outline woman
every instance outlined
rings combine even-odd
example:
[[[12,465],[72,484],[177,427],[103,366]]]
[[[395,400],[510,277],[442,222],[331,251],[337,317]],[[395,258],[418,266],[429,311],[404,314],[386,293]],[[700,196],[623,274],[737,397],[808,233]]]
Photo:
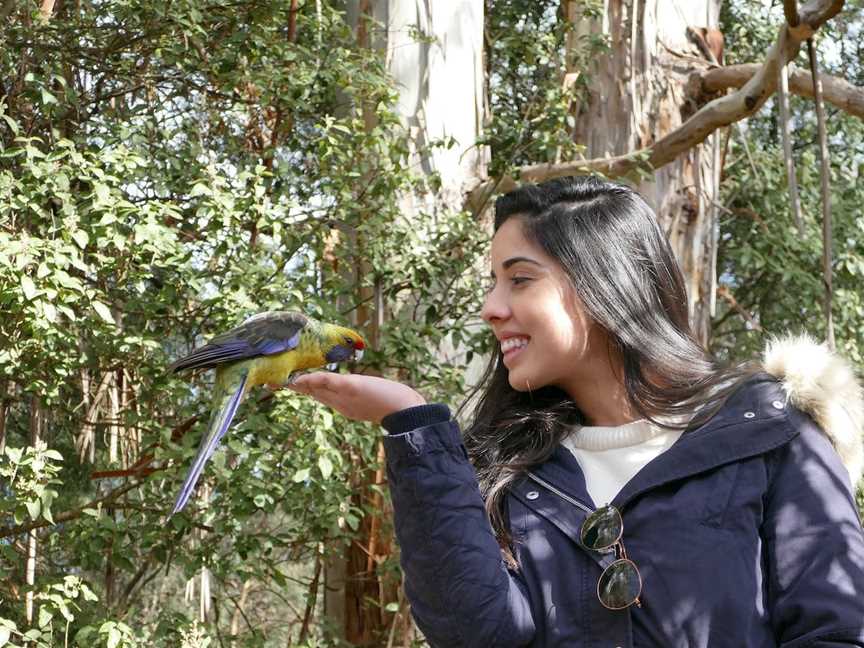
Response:
[[[688,325],[686,293],[679,268],[651,209],[632,189],[591,177],[573,177],[521,188],[497,200],[491,256],[493,283],[481,313],[499,342],[472,423],[463,437],[445,405],[429,404],[410,387],[380,378],[320,373],[302,377],[291,386],[355,419],[380,422],[389,434],[384,440],[406,591],[417,623],[433,647],[588,646],[726,647],[767,646],[864,646],[864,541],[850,486],[861,475],[861,395],[848,366],[805,338],[773,346],[762,367],[742,366],[722,371],[695,341]]]

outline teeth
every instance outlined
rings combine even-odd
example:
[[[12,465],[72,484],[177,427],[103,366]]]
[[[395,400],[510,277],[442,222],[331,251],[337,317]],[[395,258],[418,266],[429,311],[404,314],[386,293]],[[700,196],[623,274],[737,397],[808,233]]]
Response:
[[[506,339],[501,342],[501,349],[503,353],[505,353],[513,349],[518,348],[522,348],[528,344],[528,338],[516,337],[512,337]]]

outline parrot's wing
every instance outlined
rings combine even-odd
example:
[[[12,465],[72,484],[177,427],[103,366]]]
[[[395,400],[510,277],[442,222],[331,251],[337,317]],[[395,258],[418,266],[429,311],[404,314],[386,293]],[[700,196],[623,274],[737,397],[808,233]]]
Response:
[[[299,313],[284,311],[271,311],[252,316],[237,327],[225,333],[218,335],[205,345],[194,350],[188,355],[172,364],[170,369],[175,372],[191,369],[215,367],[219,364],[281,353],[295,348],[299,342],[300,333],[310,322],[309,318]]]
[[[249,372],[245,371],[240,376],[239,384],[234,392],[226,392],[220,403],[214,403],[214,407],[219,407],[218,411],[214,411],[207,432],[201,440],[198,451],[177,498],[171,516],[182,509],[186,504],[206,463],[215,451],[230,425],[243,398]]]

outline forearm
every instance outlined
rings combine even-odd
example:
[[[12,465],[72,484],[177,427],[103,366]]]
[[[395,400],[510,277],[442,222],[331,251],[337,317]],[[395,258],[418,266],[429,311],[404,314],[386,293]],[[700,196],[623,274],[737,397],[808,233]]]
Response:
[[[487,518],[473,468],[467,458],[455,423],[440,420],[443,410],[428,406],[408,413],[402,419],[414,415],[417,423],[426,415],[439,422],[385,437],[390,488],[394,507],[396,530],[406,582],[406,590],[417,622],[432,645],[449,647],[524,646],[532,640],[534,626],[526,596],[518,581],[504,566],[499,547]],[[392,420],[383,422],[393,431],[400,429]]]

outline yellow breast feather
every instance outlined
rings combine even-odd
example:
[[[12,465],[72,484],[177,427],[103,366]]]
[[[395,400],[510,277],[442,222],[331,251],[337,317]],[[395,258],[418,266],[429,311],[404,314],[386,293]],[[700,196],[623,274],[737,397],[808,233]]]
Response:
[[[256,358],[253,362],[250,373],[249,381],[251,385],[276,384],[285,384],[292,372],[305,369],[323,366],[326,362],[323,352],[317,344],[301,344],[297,348],[275,355]]]

